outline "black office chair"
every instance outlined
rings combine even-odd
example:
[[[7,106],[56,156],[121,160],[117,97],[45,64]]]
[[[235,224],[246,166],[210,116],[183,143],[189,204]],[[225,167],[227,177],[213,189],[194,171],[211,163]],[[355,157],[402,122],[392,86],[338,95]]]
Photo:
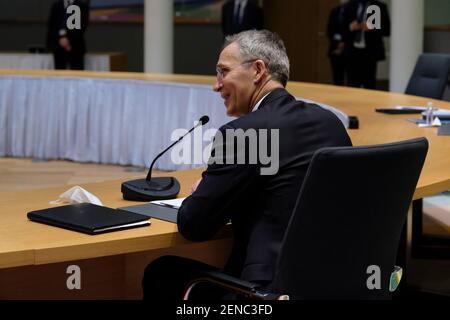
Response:
[[[421,55],[419,58],[405,93],[409,94],[437,99],[442,99],[447,85],[450,84],[449,80],[450,66],[450,55],[446,54],[437,54],[427,53]],[[414,200],[413,207],[413,220],[411,242],[411,255],[413,258],[426,259],[450,259],[450,236],[445,236],[427,235],[423,234],[423,204],[422,199]]]
[[[442,100],[448,81],[450,70],[450,55],[426,53],[419,57],[405,92],[407,94]]]
[[[396,143],[362,147],[346,147],[326,148],[319,150],[314,154],[284,238],[273,281],[269,288],[260,289],[257,285],[216,272],[208,272],[191,282],[186,291],[184,298],[188,300],[190,291],[200,282],[209,282],[250,298],[259,299],[391,299],[390,278],[395,266],[399,241],[413,195],[428,149],[428,143],[425,137]],[[372,284],[374,270],[378,267],[381,272],[379,279],[380,289],[369,290],[368,283]]]

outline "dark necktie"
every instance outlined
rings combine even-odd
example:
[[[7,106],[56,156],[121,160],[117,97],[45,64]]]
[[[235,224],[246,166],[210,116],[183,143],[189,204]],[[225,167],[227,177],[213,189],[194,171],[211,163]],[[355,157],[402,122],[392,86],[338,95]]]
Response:
[[[359,4],[358,10],[357,13],[357,20],[359,23],[364,22],[366,22],[366,16],[367,6],[367,2],[363,1],[362,0]],[[357,32],[355,36],[355,41],[356,43],[360,43],[363,42],[364,32],[365,31],[361,30]]]
[[[233,21],[233,29],[235,33],[238,33],[240,30],[240,18],[239,20],[240,14],[241,5],[240,0],[237,4],[237,8],[234,12]]]

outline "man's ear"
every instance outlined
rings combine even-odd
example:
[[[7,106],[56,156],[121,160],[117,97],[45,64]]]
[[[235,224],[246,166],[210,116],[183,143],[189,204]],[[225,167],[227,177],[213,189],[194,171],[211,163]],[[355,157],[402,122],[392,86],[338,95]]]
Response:
[[[266,65],[263,60],[259,59],[254,62],[255,69],[256,73],[255,71],[254,83],[256,83],[260,82],[262,78],[266,75],[268,70],[267,69]]]

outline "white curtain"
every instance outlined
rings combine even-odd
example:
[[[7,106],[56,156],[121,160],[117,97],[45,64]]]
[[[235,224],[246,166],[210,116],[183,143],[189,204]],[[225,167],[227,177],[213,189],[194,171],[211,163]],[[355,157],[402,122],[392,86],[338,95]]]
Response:
[[[203,152],[211,142],[212,134],[202,139],[209,129],[216,129],[233,119],[225,115],[226,111],[220,95],[212,91],[211,86],[130,80],[123,80],[96,78],[1,76],[0,84],[0,156],[29,157],[48,159],[66,159],[83,162],[107,163],[148,167],[155,156],[172,143],[172,133],[177,129],[190,129],[201,116],[206,115],[210,116],[210,122],[197,132],[201,141],[194,142],[193,136],[188,136],[186,140],[191,142],[191,155],[189,164],[176,164],[170,151],[156,162],[154,169],[169,170],[178,170],[202,166],[205,163],[194,163],[194,149]]]
[[[171,143],[172,132],[176,129],[190,129],[201,116],[208,115],[211,120],[203,129],[203,134],[209,128],[217,128],[233,119],[226,116],[224,105],[219,95],[208,86],[142,81],[80,78],[5,76],[0,78],[0,156],[29,157],[48,159],[67,159],[83,162],[91,162],[143,166],[149,166],[153,158]],[[200,165],[176,165],[171,161],[170,152],[158,160],[154,167],[163,170],[175,170],[196,167]],[[211,143],[204,141],[202,148]]]
[[[50,70],[54,69],[54,65],[53,56],[50,54],[17,53],[16,53],[0,53],[0,69],[43,69]],[[110,59],[109,54],[87,54],[85,57],[85,70],[96,71],[110,71]]]

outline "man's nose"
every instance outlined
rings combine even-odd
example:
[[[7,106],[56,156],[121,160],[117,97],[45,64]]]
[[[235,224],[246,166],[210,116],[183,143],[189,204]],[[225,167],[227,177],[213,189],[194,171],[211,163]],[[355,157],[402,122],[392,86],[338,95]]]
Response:
[[[220,91],[223,85],[222,84],[220,81],[216,80],[215,84],[213,86],[213,91],[218,92]]]

